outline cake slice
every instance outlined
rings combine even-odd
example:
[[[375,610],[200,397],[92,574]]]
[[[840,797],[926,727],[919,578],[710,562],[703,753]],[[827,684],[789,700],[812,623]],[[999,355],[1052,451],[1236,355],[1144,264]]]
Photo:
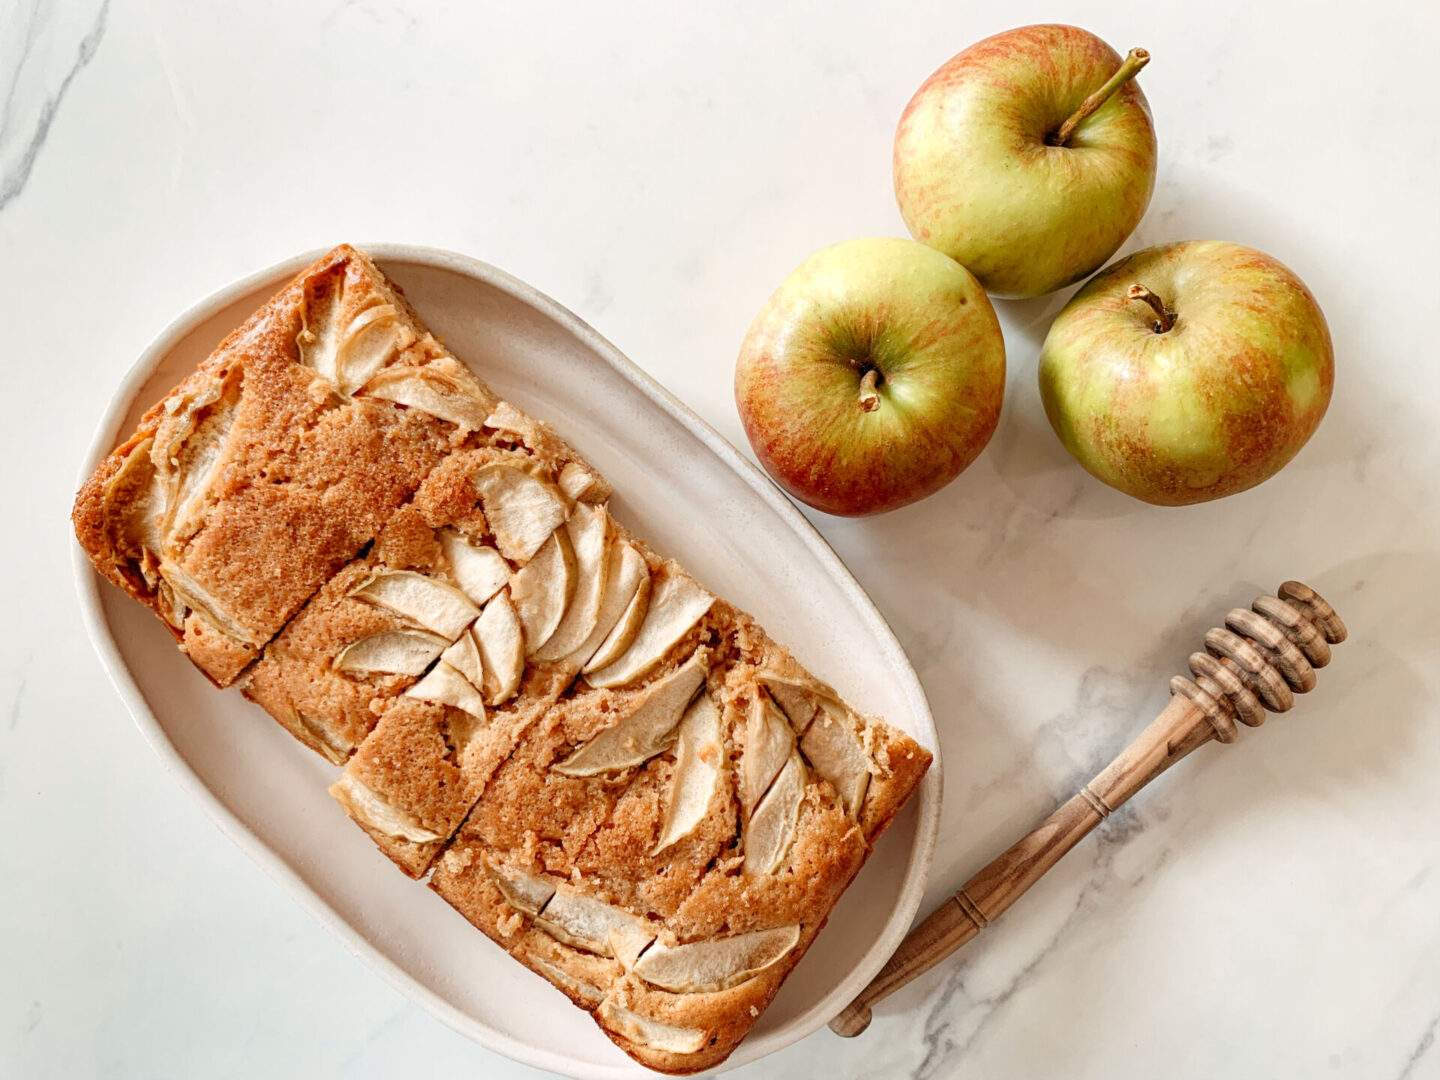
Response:
[[[305,601],[367,543],[447,452],[478,430],[497,399],[423,327],[410,306],[365,254],[342,245],[303,271],[226,340],[183,382],[145,414],[135,432],[104,460],[78,493],[72,515],[78,539],[100,573],[157,612],[193,662],[220,686],[229,685]]]

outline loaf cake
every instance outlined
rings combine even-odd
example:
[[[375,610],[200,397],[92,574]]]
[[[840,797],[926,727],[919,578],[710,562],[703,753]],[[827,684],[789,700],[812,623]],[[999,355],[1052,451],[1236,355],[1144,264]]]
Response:
[[[610,485],[555,431],[497,397],[430,335],[398,290],[361,252],[342,246],[307,268],[142,419],[139,429],[101,464],[76,498],[74,528],[98,571],[157,612],[191,660],[218,685],[236,684],[298,739],[340,768],[330,794],[385,855],[581,1008],[632,1058],[660,1072],[691,1073],[719,1065],[753,1026],[930,764],[930,753],[902,733],[851,707],[756,624],[610,516]]]

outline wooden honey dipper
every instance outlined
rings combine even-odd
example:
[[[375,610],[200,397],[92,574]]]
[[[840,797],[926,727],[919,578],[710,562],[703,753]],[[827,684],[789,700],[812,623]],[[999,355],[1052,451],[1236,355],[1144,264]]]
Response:
[[[1211,628],[1204,637],[1205,651],[1192,654],[1188,663],[1194,679],[1176,675],[1169,683],[1173,698],[1144,731],[1103,770],[1040,825],[984,868],[908,935],[880,972],[829,1025],[837,1034],[851,1038],[869,1027],[872,1006],[926,971],[965,944],[998,917],[1106,817],[1173,764],[1212,739],[1229,744],[1237,738],[1236,720],[1253,727],[1263,723],[1267,709],[1283,713],[1294,705],[1294,694],[1308,692],[1316,685],[1315,669],[1330,662],[1330,645],[1346,640],[1346,628],[1331,606],[1313,590],[1297,581],[1286,581],[1273,596],[1259,596],[1250,609],[1231,609],[1224,627]]]

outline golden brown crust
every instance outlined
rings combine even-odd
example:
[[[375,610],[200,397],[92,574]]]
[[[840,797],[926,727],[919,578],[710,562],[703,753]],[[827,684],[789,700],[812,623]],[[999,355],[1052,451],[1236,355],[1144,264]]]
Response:
[[[91,557],[97,571],[134,598],[148,604],[150,595],[143,582],[131,572],[127,561],[112,554],[107,558],[96,557],[113,551],[114,544],[107,528],[103,493],[106,485],[119,471],[124,461],[153,431],[147,432],[143,426],[103,460],[77,492],[72,512],[72,521],[79,544]]]
[[[241,693],[261,706],[303,743],[340,765],[345,762],[379,719],[370,702],[396,695],[415,682],[415,677],[394,674],[346,675],[334,669],[334,661],[346,645],[370,635],[404,627],[405,621],[383,609],[348,596],[372,574],[378,563],[372,556],[350,564],[324,585],[268,647],[259,662],[241,680]]]
[[[412,877],[421,877],[457,830],[498,767],[509,755],[518,734],[549,708],[569,680],[570,674],[535,666],[527,672],[518,694],[499,708],[490,710],[482,723],[455,708],[402,697],[375,700],[381,719],[347,762],[344,777],[357,779],[391,806],[437,835],[433,840],[418,843],[368,826],[364,818],[347,805],[347,811],[371,836],[381,851]]]

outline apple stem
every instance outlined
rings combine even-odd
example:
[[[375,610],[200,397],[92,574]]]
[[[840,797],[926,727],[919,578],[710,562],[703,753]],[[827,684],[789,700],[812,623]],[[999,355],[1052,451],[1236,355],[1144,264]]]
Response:
[[[1127,55],[1120,66],[1107,82],[1085,99],[1079,107],[1062,125],[1055,134],[1052,145],[1065,146],[1080,123],[1097,111],[1121,86],[1133,79],[1150,60],[1150,54],[1144,48],[1133,48]]]
[[[859,403],[863,411],[872,412],[880,408],[881,400],[876,388],[879,378],[878,369],[870,368],[865,371],[860,384],[859,393]]]
[[[1158,317],[1154,327],[1156,333],[1164,333],[1168,331],[1175,325],[1176,317],[1165,305],[1159,296],[1142,284],[1136,283],[1130,286],[1127,292],[1127,299],[1132,300],[1141,300],[1148,304]]]

